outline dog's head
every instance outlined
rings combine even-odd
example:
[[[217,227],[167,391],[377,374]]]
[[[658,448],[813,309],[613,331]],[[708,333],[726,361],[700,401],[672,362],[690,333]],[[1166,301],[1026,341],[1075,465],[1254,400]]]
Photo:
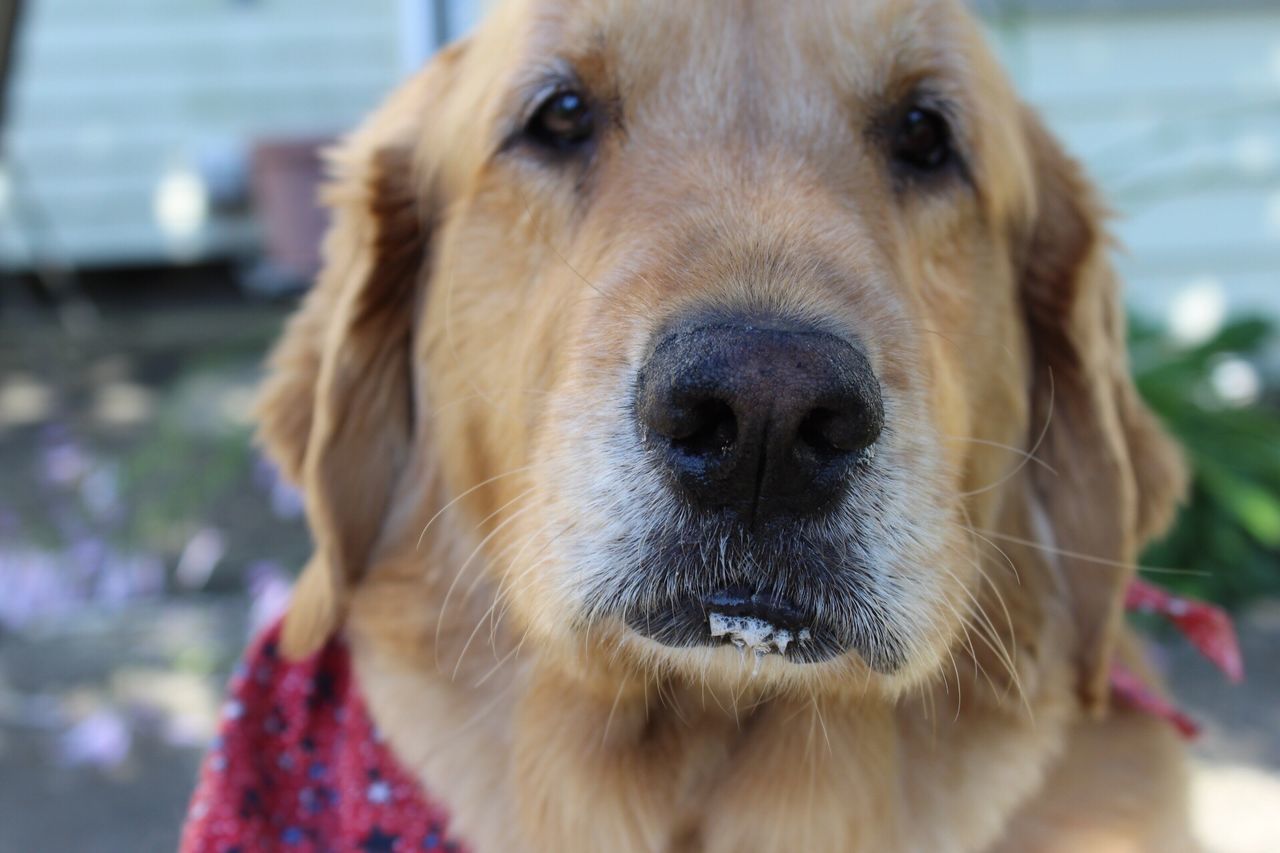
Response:
[[[1015,98],[959,2],[681,3],[533,0],[508,3],[470,40],[446,50],[337,153],[326,271],[278,349],[263,408],[263,436],[286,470],[304,485],[318,550],[286,626],[293,650],[312,648],[337,624],[346,592],[386,553],[412,547],[423,533],[459,542],[450,586],[481,576],[544,654],[565,661],[644,665],[709,680],[744,668],[735,646],[763,657],[759,683],[824,688],[844,683],[899,687],[938,671],[982,595],[981,544],[998,532],[1090,558],[1058,557],[1056,579],[1021,581],[1068,613],[1083,692],[1099,697],[1129,563],[1142,539],[1167,520],[1178,483],[1178,462],[1126,378],[1123,331],[1095,202],[1077,170]]]

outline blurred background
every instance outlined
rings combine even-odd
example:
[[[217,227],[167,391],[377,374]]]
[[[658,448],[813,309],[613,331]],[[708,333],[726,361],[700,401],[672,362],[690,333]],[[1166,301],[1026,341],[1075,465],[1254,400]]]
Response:
[[[323,217],[312,201],[319,170],[314,150],[357,122],[398,80],[482,15],[481,0],[0,0],[0,850],[172,850],[199,758],[214,729],[222,683],[250,631],[281,610],[292,575],[309,551],[299,498],[251,448],[248,411],[264,351],[314,271]],[[1280,851],[1280,507],[1280,60],[1280,8],[1263,0],[994,0],[977,5],[1017,85],[1101,183],[1116,212],[1117,260],[1129,286],[1134,370],[1145,395],[1187,446],[1196,475],[1191,500],[1172,535],[1145,555],[1145,564],[1179,570],[1148,577],[1229,606],[1238,622],[1250,678],[1231,688],[1170,632],[1149,635],[1181,703],[1206,726],[1196,746],[1196,819],[1214,850]]]

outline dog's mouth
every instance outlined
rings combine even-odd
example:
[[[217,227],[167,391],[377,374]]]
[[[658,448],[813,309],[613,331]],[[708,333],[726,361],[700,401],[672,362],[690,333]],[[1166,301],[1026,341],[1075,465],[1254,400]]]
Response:
[[[599,603],[595,612],[611,612],[639,636],[672,648],[738,647],[746,658],[789,664],[817,664],[855,653],[864,665],[879,673],[894,673],[905,661],[907,645],[892,617],[892,611],[877,591],[875,576],[854,529],[834,538],[829,531],[791,528],[752,535],[735,525],[704,523],[694,526],[663,528],[619,554],[616,565],[626,568],[609,577],[588,596]]]
[[[679,647],[729,645],[753,655],[758,663],[761,658],[775,654],[792,663],[814,663],[830,659],[846,651],[848,646],[831,626],[824,625],[813,613],[784,598],[740,589],[725,589],[703,596],[692,596],[628,616],[627,625],[642,635],[668,646]]]

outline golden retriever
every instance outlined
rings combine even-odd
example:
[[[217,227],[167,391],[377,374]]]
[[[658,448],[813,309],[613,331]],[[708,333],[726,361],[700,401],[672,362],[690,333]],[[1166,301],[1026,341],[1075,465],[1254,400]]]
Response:
[[[1108,705],[1108,670],[1117,655],[1134,656],[1122,622],[1122,594],[1139,547],[1168,523],[1184,482],[1180,458],[1127,377],[1123,316],[1096,193],[1010,87],[963,4],[949,0],[696,0],[510,0],[471,37],[442,51],[335,153],[325,271],[275,351],[261,407],[261,439],[305,494],[316,547],[285,620],[285,651],[301,657],[343,630],[371,711],[400,761],[451,811],[455,831],[478,851],[1172,851],[1190,849],[1181,749],[1164,722]]]

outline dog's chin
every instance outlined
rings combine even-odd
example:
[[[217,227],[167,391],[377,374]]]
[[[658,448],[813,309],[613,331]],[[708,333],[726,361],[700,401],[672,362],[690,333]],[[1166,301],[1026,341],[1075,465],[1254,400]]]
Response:
[[[738,527],[704,524],[654,536],[632,552],[631,570],[614,574],[613,589],[598,588],[592,598],[606,605],[633,633],[673,650],[734,647],[757,658],[770,658],[770,670],[783,663],[800,668],[854,655],[875,673],[892,674],[904,665],[907,646],[876,591],[878,581],[854,535],[798,535],[790,529],[783,533],[747,534]],[[703,543],[714,543],[712,559]]]

